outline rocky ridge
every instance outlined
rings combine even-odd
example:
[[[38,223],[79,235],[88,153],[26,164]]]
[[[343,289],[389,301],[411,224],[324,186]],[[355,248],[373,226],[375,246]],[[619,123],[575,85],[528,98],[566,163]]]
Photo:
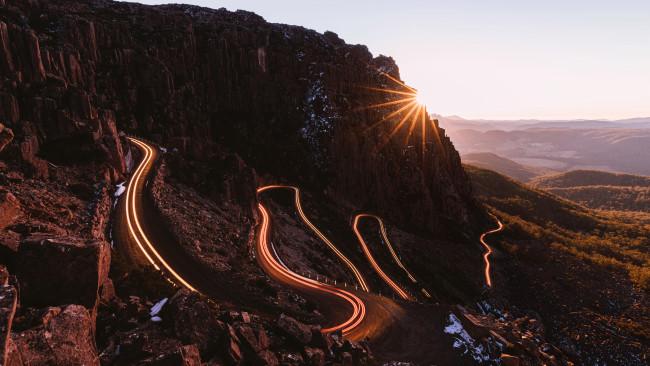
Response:
[[[440,232],[449,229],[445,222],[475,222],[471,189],[457,153],[441,128],[437,139],[430,135],[425,156],[418,157],[414,149],[402,146],[402,134],[377,153],[391,127],[387,122],[367,133],[367,127],[380,120],[388,111],[362,108],[393,98],[365,87],[400,88],[381,73],[399,77],[398,68],[390,57],[373,57],[364,46],[347,44],[331,32],[321,34],[299,27],[267,23],[257,15],[243,11],[233,12],[178,5],[152,7],[102,0],[70,1],[8,1],[3,6],[0,26],[2,79],[0,119],[16,136],[12,154],[28,163],[34,176],[48,176],[48,162],[59,165],[93,161],[101,161],[114,181],[124,172],[125,164],[115,128],[147,137],[180,151],[191,160],[210,164],[220,158],[220,145],[236,152],[255,170],[316,187],[331,186],[332,193],[359,206],[378,210],[398,222]],[[188,176],[188,182],[198,186],[209,177],[209,169]],[[400,204],[405,200],[412,201],[411,205]]]

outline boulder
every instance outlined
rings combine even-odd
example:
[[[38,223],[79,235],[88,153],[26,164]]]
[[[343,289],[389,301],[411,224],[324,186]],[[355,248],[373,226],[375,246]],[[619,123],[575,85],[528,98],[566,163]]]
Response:
[[[5,127],[1,122],[0,125],[0,152],[2,152],[7,145],[13,140],[14,136],[14,135],[13,131],[9,128]]]
[[[269,348],[271,344],[271,341],[267,333],[264,329],[261,328],[257,330],[257,337],[260,348],[264,350]]]
[[[240,345],[239,340],[234,331],[230,325],[228,325],[228,330],[230,330],[226,333],[225,352],[225,356],[228,361],[233,364],[240,364],[243,359],[243,354]]]
[[[217,345],[223,338],[226,331],[226,327],[223,322],[217,319],[217,309],[213,308],[210,304],[197,293],[191,293],[187,290],[181,289],[173,296],[167,309],[170,313],[174,323],[174,330],[177,337],[185,343],[194,344],[198,347],[201,352],[205,352]],[[161,316],[165,319],[165,313]]]
[[[63,305],[73,303],[82,305],[91,310],[94,317],[102,287],[107,281],[110,262],[110,247],[106,242],[100,241],[85,242],[72,237],[60,237],[42,234],[34,234],[22,241],[13,261],[13,271],[21,285],[21,302],[26,306],[39,307]]]
[[[293,340],[300,344],[305,345],[309,344],[312,339],[312,332],[310,327],[282,313],[277,321],[277,325],[280,330],[287,335]]]
[[[50,365],[54,366],[77,365],[99,365],[99,360],[93,334],[93,321],[89,312],[85,307],[78,305],[68,305],[62,308],[54,308],[58,311],[48,311],[42,319],[42,325],[17,333],[12,334],[12,338],[25,365]]]
[[[17,306],[18,295],[15,287],[9,284],[9,277],[5,267],[0,266],[0,365],[8,365],[13,345],[11,343],[10,335],[13,321]]]
[[[320,366],[324,365],[325,361],[325,353],[320,348],[305,347],[303,352],[306,359],[309,365],[314,366]]]
[[[12,224],[19,217],[21,213],[21,207],[20,203],[12,193],[4,189],[0,188],[0,230],[4,230],[8,226]]]
[[[334,341],[330,335],[322,332],[320,327],[312,327],[312,338],[311,345],[324,350],[329,354],[331,351]]]
[[[42,159],[36,156],[39,150],[39,145],[38,138],[34,135],[27,135],[19,145],[21,157],[29,167],[29,174],[37,178],[49,178],[49,169],[47,163]]]
[[[10,230],[0,230],[0,264],[6,265],[10,263],[18,249],[20,242],[20,234]]]
[[[253,330],[250,326],[245,325],[241,325],[236,328],[238,337],[241,340],[242,344],[246,350],[254,354],[259,353],[262,349],[260,343]]]
[[[4,286],[9,284],[9,273],[5,266],[1,265],[0,266],[0,286]]]
[[[257,356],[256,360],[260,365],[265,366],[276,366],[280,363],[279,362],[275,354],[272,352],[268,350],[262,350]]]

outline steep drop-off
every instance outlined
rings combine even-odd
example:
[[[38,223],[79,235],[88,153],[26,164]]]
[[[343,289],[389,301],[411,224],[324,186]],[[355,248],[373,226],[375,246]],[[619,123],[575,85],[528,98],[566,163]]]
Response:
[[[115,129],[146,137],[179,151],[193,164],[184,177],[189,184],[201,186],[204,193],[216,194],[221,186],[204,183],[215,178],[214,163],[225,149],[235,152],[258,171],[320,189],[327,187],[332,195],[360,207],[374,209],[401,224],[439,232],[452,227],[445,222],[472,223],[474,212],[470,186],[457,154],[442,128],[437,135],[429,133],[425,155],[420,155],[417,147],[404,145],[405,130],[378,152],[395,121],[389,120],[367,130],[392,110],[363,108],[397,97],[367,88],[401,88],[383,74],[399,77],[398,68],[390,57],[373,57],[365,46],[347,44],[332,32],[321,34],[301,27],[266,23],[260,16],[243,11],[233,12],[177,5],[153,7],[100,0],[77,1],[29,1],[7,0],[0,11],[0,39],[2,80],[0,119],[16,134],[16,152],[42,176],[48,175],[44,159],[55,164],[72,164],[95,160],[106,161],[114,177],[124,172],[124,162]],[[412,141],[421,139],[417,128]]]

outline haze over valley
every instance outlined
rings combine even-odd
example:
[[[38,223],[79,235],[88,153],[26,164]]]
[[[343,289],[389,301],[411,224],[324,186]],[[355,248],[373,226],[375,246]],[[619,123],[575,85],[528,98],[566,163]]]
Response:
[[[586,120],[564,121],[537,121],[533,120],[517,121],[475,121],[456,118],[438,117],[441,124],[447,131],[461,155],[481,153],[492,153],[526,166],[555,171],[566,171],[580,169],[588,169],[644,175],[650,175],[650,167],[646,158],[650,152],[650,118],[642,118],[614,121],[594,121]]]

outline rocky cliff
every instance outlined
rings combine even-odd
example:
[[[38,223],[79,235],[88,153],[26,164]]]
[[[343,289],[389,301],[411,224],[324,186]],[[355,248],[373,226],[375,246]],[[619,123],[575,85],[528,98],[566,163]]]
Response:
[[[0,66],[2,82],[0,89],[0,121],[15,134],[11,155],[27,163],[33,175],[48,176],[48,163],[60,165],[99,162],[114,180],[126,170],[117,130],[148,137],[170,148],[176,148],[190,161],[202,165],[203,170],[186,175],[185,180],[197,186],[215,174],[213,164],[225,149],[236,153],[259,172],[328,192],[360,208],[373,209],[401,224],[440,231],[447,228],[446,222],[468,223],[472,218],[471,189],[453,145],[440,127],[438,138],[430,132],[423,155],[417,147],[405,145],[402,134],[378,150],[393,125],[389,119],[368,132],[368,128],[392,110],[362,108],[396,97],[367,88],[401,88],[382,73],[399,78],[399,70],[391,58],[373,57],[365,46],[347,44],[331,31],[322,34],[300,27],[268,23],[255,14],[177,5],[153,7],[100,0],[66,1],[4,0],[0,9]],[[219,185],[202,187],[206,194],[219,189]],[[413,141],[421,139],[416,129]]]

